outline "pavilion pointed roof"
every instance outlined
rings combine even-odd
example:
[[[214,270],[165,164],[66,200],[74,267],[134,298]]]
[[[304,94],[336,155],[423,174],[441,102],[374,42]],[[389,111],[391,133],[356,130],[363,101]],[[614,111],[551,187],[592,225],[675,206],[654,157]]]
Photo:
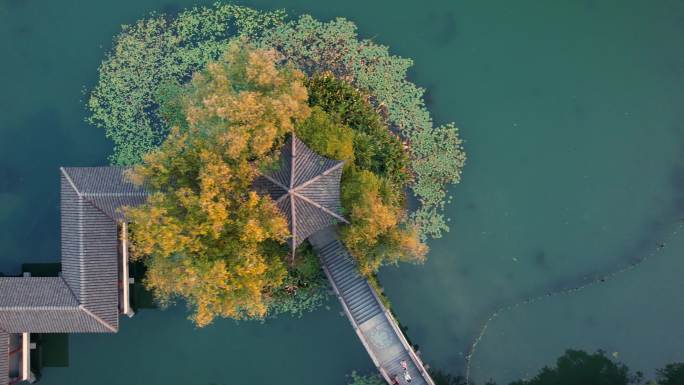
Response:
[[[309,148],[292,133],[281,149],[280,167],[275,171],[261,175],[255,181],[255,189],[262,195],[268,194],[275,201],[277,206],[285,216],[292,236],[288,243],[293,250],[302,242],[312,234],[326,227],[340,222],[349,223],[341,214],[340,189],[340,182],[344,161],[333,160],[319,155]]]

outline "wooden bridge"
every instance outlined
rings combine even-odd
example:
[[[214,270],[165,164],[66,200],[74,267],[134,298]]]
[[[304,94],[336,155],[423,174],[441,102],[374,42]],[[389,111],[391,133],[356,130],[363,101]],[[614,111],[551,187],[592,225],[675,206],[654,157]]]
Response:
[[[408,366],[408,372],[412,379],[411,385],[434,385],[421,360],[407,341],[394,318],[381,302],[377,294],[365,278],[360,275],[355,262],[339,239],[333,226],[311,235],[309,240],[321,259],[323,268],[348,318],[375,365],[385,380],[390,384],[395,384],[394,377],[398,378],[398,384],[406,384],[401,362],[405,361]]]

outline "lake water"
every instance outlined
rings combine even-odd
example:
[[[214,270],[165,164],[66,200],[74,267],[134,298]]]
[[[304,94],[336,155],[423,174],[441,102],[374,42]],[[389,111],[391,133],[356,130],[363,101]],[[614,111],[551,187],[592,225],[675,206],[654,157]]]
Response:
[[[342,15],[358,23],[361,34],[390,46],[395,53],[416,59],[412,79],[429,90],[428,102],[437,122],[455,121],[461,127],[469,157],[462,184],[452,189],[454,199],[448,210],[452,231],[434,242],[426,265],[385,268],[380,275],[398,316],[430,365],[457,374],[465,373],[465,358],[474,340],[481,335],[471,361],[471,377],[479,383],[491,377],[501,383],[536,373],[568,348],[603,349],[646,374],[670,361],[684,361],[684,133],[682,100],[684,72],[684,2],[672,0],[653,2],[631,0],[487,1],[334,1],[248,1],[257,8],[286,7],[292,14],[309,13],[322,20]],[[0,72],[3,80],[0,95],[0,270],[16,270],[20,263],[59,260],[58,166],[104,165],[112,147],[100,130],[85,124],[82,90],[96,82],[96,68],[122,23],[131,23],[153,10],[174,11],[192,4],[149,0],[106,2],[0,0]],[[57,384],[268,384],[301,385],[344,384],[347,372],[372,370],[372,364],[334,300],[328,307],[299,319],[282,318],[261,324],[220,321],[202,330],[193,329],[182,307],[164,311],[144,310],[123,322],[117,335],[73,335],[70,339],[70,368],[46,368],[42,384]],[[597,280],[586,289],[552,295]],[[637,264],[601,282],[601,277]]]

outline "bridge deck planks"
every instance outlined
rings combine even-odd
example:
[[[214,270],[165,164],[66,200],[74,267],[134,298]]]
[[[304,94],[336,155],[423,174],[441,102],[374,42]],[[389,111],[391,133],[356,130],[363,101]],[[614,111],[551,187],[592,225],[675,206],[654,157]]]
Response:
[[[379,299],[365,278],[360,275],[355,262],[339,239],[334,228],[327,228],[311,236],[309,240],[321,259],[325,271],[351,323],[369,354],[385,379],[390,382],[393,377],[397,375],[400,384],[406,384],[404,373],[400,362],[405,360],[408,364],[408,372],[412,378],[411,385],[434,385],[433,381],[425,371],[423,364],[404,338],[394,320]]]

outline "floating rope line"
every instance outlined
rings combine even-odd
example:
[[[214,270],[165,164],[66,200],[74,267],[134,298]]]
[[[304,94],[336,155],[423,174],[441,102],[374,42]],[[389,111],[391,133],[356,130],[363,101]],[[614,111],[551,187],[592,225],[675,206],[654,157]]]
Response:
[[[663,242],[657,243],[657,247],[645,256],[616,270],[606,274],[600,275],[594,279],[581,285],[549,292],[528,298],[512,304],[502,306],[495,310],[484,323],[480,330],[480,332],[474,340],[469,349],[468,353],[465,357],[466,365],[466,370],[465,383],[470,385],[470,375],[472,359],[478,345],[485,335],[490,323],[498,317],[502,313],[511,311],[520,307],[528,305],[544,299],[556,296],[574,294],[589,287],[605,282],[633,269],[655,256],[663,250],[668,242],[680,232],[684,227],[684,219],[679,221],[675,230],[670,233]]]

